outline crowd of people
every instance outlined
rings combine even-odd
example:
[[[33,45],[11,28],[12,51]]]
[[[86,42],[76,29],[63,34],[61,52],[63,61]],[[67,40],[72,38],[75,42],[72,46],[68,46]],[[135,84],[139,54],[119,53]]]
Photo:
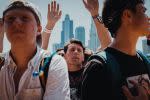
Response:
[[[47,50],[52,30],[61,17],[62,13],[60,6],[56,1],[52,1],[48,6],[47,13],[47,23],[44,28],[41,25],[41,15],[37,7],[28,1],[16,0],[11,2],[3,12],[2,18],[0,20],[0,81],[0,100],[102,100],[150,100],[150,78],[150,63],[142,53],[136,50],[136,45],[137,41],[140,36],[148,36],[150,33],[150,19],[145,13],[147,9],[144,5],[145,1],[143,0],[104,0],[102,12],[102,16],[99,15],[99,0],[83,0],[83,4],[93,19],[97,30],[98,37],[101,42],[101,47],[98,48],[96,52],[84,47],[81,41],[75,39],[71,39],[65,44],[63,48],[59,48],[55,53]],[[4,33],[6,35],[11,47],[10,51],[3,53],[3,43]],[[143,82],[144,78],[148,85]],[[147,78],[141,77],[142,76],[146,76]]]

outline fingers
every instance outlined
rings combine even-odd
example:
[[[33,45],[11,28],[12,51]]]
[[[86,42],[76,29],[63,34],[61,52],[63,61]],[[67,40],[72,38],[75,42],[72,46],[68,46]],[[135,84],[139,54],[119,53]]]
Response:
[[[62,11],[60,11],[58,15],[60,18],[62,14]]]
[[[138,95],[137,96],[133,96],[132,94],[126,86],[124,86],[122,87],[124,95],[127,97],[127,100],[148,100],[148,97],[146,89],[144,89],[144,87],[139,84],[135,81],[131,80],[128,81],[132,84],[133,84],[133,85],[136,89],[138,93]]]
[[[137,90],[140,91],[139,94],[139,96],[143,96],[147,97],[148,93],[148,90],[143,86],[139,85],[138,86]]]
[[[54,8],[53,10],[54,7],[53,6],[54,2],[52,0],[51,5],[51,10],[53,13]]]
[[[83,2],[85,6],[86,9],[91,10],[92,8],[88,1],[87,0],[83,0]]]
[[[57,12],[59,12],[59,4],[57,4]]]
[[[50,4],[48,4],[48,15],[50,12]]]
[[[53,4],[54,8],[53,6],[55,12],[56,10],[56,1],[54,1],[54,6]]]
[[[88,6],[86,2],[84,1],[86,0],[83,0],[83,4],[85,5],[85,8],[88,8]]]
[[[124,95],[126,96],[128,100],[132,100],[133,97],[131,93],[127,87],[125,86],[122,87]]]
[[[56,1],[52,1],[50,6],[52,6],[48,8],[50,9],[51,7],[51,10],[50,11],[54,13],[57,13],[58,14],[60,9],[59,8],[59,4],[56,3]]]
[[[98,13],[99,8],[99,4],[98,0],[83,0],[83,2],[85,6],[86,9],[93,15],[95,15],[95,13]]]

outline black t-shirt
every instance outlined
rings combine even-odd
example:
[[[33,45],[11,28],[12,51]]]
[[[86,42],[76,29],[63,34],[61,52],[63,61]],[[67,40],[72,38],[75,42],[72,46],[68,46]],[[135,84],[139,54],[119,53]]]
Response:
[[[69,75],[70,85],[70,90],[71,100],[80,100],[80,96],[79,98],[80,94],[80,91],[81,79],[82,81],[81,76],[82,74],[84,69],[81,69],[77,71],[69,71]]]
[[[107,71],[105,67],[107,67],[106,65],[102,63],[98,63],[94,62],[91,63],[87,73],[84,73],[87,75],[84,75],[82,86],[82,99],[85,100],[103,100],[102,98],[106,98],[104,100],[126,100],[122,92],[122,88],[121,88],[124,84],[125,85],[129,86],[128,85],[132,87],[132,85],[128,83],[127,79],[128,80],[134,80],[138,81],[138,77],[139,78],[142,76],[146,77],[148,80],[148,71],[146,65],[138,54],[134,56],[128,55],[115,49],[108,47],[105,51],[111,54],[115,58],[118,63],[120,68],[121,76],[122,79],[119,85],[120,86],[120,94],[117,94],[122,98],[114,98],[111,91],[113,91],[111,86],[112,86],[111,82],[107,80],[109,79],[108,78],[112,78],[110,77],[107,78],[107,72]],[[131,88],[132,93],[135,95],[136,95],[135,90]]]

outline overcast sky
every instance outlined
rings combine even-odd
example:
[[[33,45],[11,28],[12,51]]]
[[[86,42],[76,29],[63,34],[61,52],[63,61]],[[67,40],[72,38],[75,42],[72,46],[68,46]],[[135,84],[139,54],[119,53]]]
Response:
[[[89,37],[88,36],[91,22],[91,18],[89,14],[84,7],[83,2],[82,4],[82,0],[55,0],[60,4],[60,8],[62,9],[62,15],[61,19],[57,23],[55,27],[51,36],[49,47],[49,50],[51,50],[51,44],[56,42],[60,42],[60,35],[62,28],[62,21],[63,21],[66,14],[69,14],[71,19],[74,21],[74,31],[77,26],[84,26],[86,31],[86,41],[87,41]],[[47,6],[47,4],[51,2],[53,0],[28,0],[30,1],[37,5],[42,14],[42,23],[43,27],[45,26],[46,22]],[[2,16],[2,12],[5,7],[10,0],[0,0],[0,16]],[[9,45],[5,37],[4,44],[4,51],[5,51],[9,50]],[[148,11],[147,12],[150,17],[150,0],[148,0],[146,1],[146,5],[148,9]],[[99,0],[100,9],[99,10],[100,15],[101,13],[101,12],[103,0]],[[138,43],[137,48],[141,50],[141,45],[142,44]]]

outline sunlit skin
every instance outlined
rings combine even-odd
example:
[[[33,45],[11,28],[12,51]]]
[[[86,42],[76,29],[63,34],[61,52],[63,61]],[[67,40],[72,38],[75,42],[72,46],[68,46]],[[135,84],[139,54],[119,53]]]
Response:
[[[40,33],[41,31],[41,25],[37,23],[35,17],[31,11],[24,9],[20,9],[14,9],[9,11],[3,16],[4,22],[4,29],[6,33],[6,35],[11,45],[11,56],[13,59],[17,67],[17,69],[14,76],[14,79],[16,91],[15,91],[17,94],[18,88],[19,81],[22,75],[27,68],[28,64],[28,63],[33,56],[35,55],[36,51],[36,37],[39,31]]]
[[[136,45],[139,38],[139,37],[144,36],[146,36],[150,34],[149,25],[150,27],[149,19],[147,15],[145,14],[146,10],[145,6],[142,4],[138,4],[136,7],[136,12],[132,12],[132,11],[127,9],[125,10],[124,11],[121,20],[122,18],[122,23],[120,27],[117,31],[116,34],[116,38],[115,38],[110,46],[111,47],[118,49],[120,51],[124,52],[126,54],[132,55],[136,55]]]
[[[48,4],[47,19],[47,23],[45,28],[47,28],[49,30],[53,30],[53,29],[55,25],[61,17],[62,13],[61,8],[60,10],[59,4],[56,3],[56,1],[52,1],[51,4]],[[46,50],[48,47],[49,41],[51,34],[52,33],[45,33],[43,30],[42,35],[42,46],[41,47]]]
[[[9,41],[12,44],[10,45],[14,45],[21,44],[19,45],[25,44],[29,45],[34,44],[36,47],[35,39],[36,41],[37,31],[41,31],[41,26],[38,26],[34,16],[32,13],[24,9],[25,10],[21,9],[15,9],[13,10],[8,11],[4,17],[4,29],[6,32],[7,37]],[[35,27],[36,26],[38,27]]]
[[[84,57],[83,48],[78,44],[73,43],[69,45],[68,48],[68,49],[65,55],[65,58],[67,62],[69,71],[73,71],[81,69],[83,61],[84,61]]]
[[[104,25],[104,24],[99,22],[97,18],[93,19],[94,22],[96,27],[99,40],[101,45],[100,44],[100,48],[97,49],[99,50],[104,50],[107,46],[108,48],[108,46],[113,40],[108,30]],[[99,4],[98,0],[82,0],[85,7],[90,14],[91,16],[95,16],[99,15]]]

